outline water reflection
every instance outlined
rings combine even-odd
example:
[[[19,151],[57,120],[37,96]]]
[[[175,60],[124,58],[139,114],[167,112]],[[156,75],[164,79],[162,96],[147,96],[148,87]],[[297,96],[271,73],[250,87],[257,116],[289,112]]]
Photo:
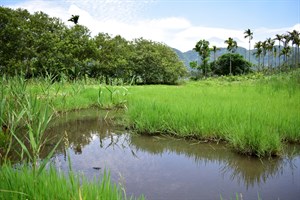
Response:
[[[89,178],[100,176],[103,169],[108,168],[114,181],[120,181],[126,185],[126,191],[130,194],[138,195],[144,194],[150,199],[219,199],[221,194],[224,199],[231,197],[237,192],[242,193],[249,199],[257,199],[257,192],[264,199],[298,199],[300,184],[300,150],[299,146],[294,146],[293,149],[286,148],[286,156],[281,158],[265,159],[257,159],[239,155],[227,149],[225,144],[206,144],[167,137],[154,137],[129,134],[121,127],[112,126],[112,120],[103,120],[107,113],[103,111],[93,111],[89,110],[85,112],[75,112],[62,117],[51,126],[48,131],[49,136],[56,139],[45,147],[44,152],[49,151],[55,142],[66,134],[69,142],[69,150],[74,170],[82,172]],[[58,160],[58,167],[63,170],[68,170],[66,159],[65,145],[61,143],[56,154],[56,160]]]

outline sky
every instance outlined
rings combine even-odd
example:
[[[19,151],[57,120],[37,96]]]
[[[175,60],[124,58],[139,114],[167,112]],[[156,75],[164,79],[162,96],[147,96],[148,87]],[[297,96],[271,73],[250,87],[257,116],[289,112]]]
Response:
[[[79,24],[86,26],[91,32],[91,36],[95,36],[100,32],[109,34],[112,36],[120,35],[128,40],[142,37],[151,40],[164,43],[169,46],[180,50],[184,52],[193,49],[198,40],[204,39],[208,40],[211,46],[226,47],[224,41],[231,37],[237,41],[238,46],[249,48],[248,39],[243,38],[245,30],[249,28],[253,33],[253,39],[251,42],[251,50],[257,41],[263,41],[270,37],[274,38],[276,34],[282,34],[288,31],[296,30],[300,31],[300,0],[0,0],[0,6],[14,8],[23,8],[32,13],[39,11],[45,12],[52,17],[58,17],[69,26],[73,26],[73,23],[66,21],[73,15],[79,15]]]

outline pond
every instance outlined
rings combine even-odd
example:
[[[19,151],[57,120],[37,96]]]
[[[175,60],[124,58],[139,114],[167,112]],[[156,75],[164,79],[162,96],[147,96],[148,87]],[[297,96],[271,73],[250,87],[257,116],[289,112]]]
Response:
[[[107,168],[110,172],[112,181],[124,187],[128,196],[145,194],[146,198],[155,200],[166,199],[221,199],[235,199],[236,194],[243,199],[258,199],[258,194],[261,199],[281,199],[298,200],[300,196],[300,147],[291,145],[286,148],[284,156],[280,158],[264,159],[259,159],[240,155],[235,153],[224,144],[213,144],[161,136],[143,136],[127,132],[124,127],[112,125],[112,116],[122,121],[122,115],[116,115],[108,111],[88,110],[69,113],[62,116],[52,124],[48,131],[49,135],[62,137],[67,134],[69,146],[66,151],[62,141],[53,159],[56,167],[65,172],[69,170],[67,155],[68,151],[72,163],[72,167],[75,172],[82,173],[89,179],[100,178]],[[49,143],[46,147],[50,149],[53,145]]]

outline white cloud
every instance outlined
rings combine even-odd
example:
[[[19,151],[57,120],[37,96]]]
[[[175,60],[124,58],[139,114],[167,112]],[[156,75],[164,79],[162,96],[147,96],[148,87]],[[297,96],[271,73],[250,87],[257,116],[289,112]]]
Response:
[[[173,17],[150,19],[144,19],[139,16],[142,11],[148,4],[154,1],[146,1],[132,0],[128,1],[106,0],[86,0],[78,1],[76,0],[52,1],[32,0],[15,5],[12,8],[17,8],[21,7],[33,12],[38,11],[42,11],[52,16],[59,17],[70,26],[74,24],[67,21],[72,14],[80,15],[79,24],[85,25],[90,29],[93,36],[101,32],[108,33],[114,36],[118,34],[129,40],[141,37],[164,43],[179,50],[184,51],[191,50],[200,39],[205,39],[209,41],[211,45],[215,45],[219,47],[226,47],[224,41],[230,37],[234,38],[240,46],[248,48],[248,39],[244,39],[244,30],[225,29],[223,28],[194,26],[188,19],[177,17]],[[253,47],[255,42],[264,40],[269,37],[274,38],[276,34],[281,34],[295,29],[300,31],[300,23],[292,27],[286,27],[279,29],[273,29],[263,28],[251,29],[254,33],[254,38],[251,42],[251,47]]]

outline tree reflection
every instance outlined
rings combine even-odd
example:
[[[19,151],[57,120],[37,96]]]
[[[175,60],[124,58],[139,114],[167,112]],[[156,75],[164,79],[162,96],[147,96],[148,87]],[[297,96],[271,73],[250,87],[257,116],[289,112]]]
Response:
[[[195,141],[180,139],[176,139],[166,136],[144,136],[132,134],[124,134],[124,129],[113,126],[110,120],[104,120],[104,116],[97,116],[81,117],[81,115],[53,125],[47,130],[47,136],[54,139],[43,148],[43,155],[47,155],[57,141],[67,133],[67,139],[69,142],[69,148],[76,154],[82,154],[85,147],[89,145],[93,140],[99,140],[99,148],[104,150],[109,149],[128,149],[129,154],[135,158],[139,158],[139,154],[146,152],[148,154],[159,155],[161,156],[166,153],[173,153],[185,156],[191,159],[200,166],[200,165],[214,162],[220,165],[220,176],[227,176],[239,183],[245,185],[247,188],[264,182],[271,177],[279,175],[284,167],[288,166],[294,171],[293,158],[300,154],[300,150],[299,146],[295,146],[294,150],[289,150],[285,153],[286,157],[266,159],[260,159],[239,155],[227,148],[225,144],[220,144],[202,143]],[[58,154],[65,154],[66,147],[61,143],[57,150]]]
[[[265,183],[267,179],[281,174],[284,167],[288,165],[291,170],[295,170],[295,166],[293,164],[293,159],[295,156],[300,154],[300,147],[295,145],[293,149],[286,149],[286,157],[276,158],[260,159],[253,157],[249,157],[235,153],[226,147],[225,144],[218,144],[202,143],[183,140],[185,139],[173,139],[168,137],[138,136],[133,136],[131,139],[131,144],[134,145],[137,151],[144,151],[149,153],[162,155],[168,152],[173,152],[177,154],[186,156],[192,159],[197,163],[202,164],[200,163],[217,162],[220,166],[220,175],[224,176],[228,174],[231,180],[236,180],[239,184],[243,184],[247,188],[261,183]]]

